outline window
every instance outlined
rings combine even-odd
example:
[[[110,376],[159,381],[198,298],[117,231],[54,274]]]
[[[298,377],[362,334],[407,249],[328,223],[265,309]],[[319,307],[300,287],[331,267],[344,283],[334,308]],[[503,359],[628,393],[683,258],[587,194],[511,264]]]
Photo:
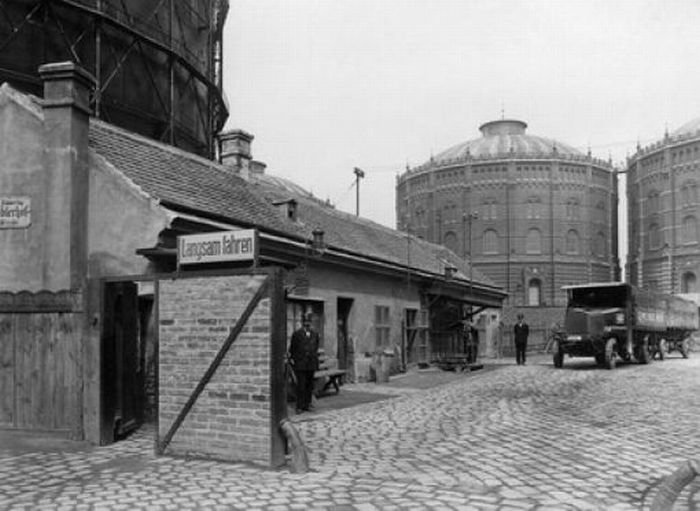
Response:
[[[539,306],[541,302],[541,290],[542,284],[539,279],[531,279],[528,284],[528,291],[527,302],[529,306]]]
[[[697,185],[694,181],[690,181],[683,184],[681,188],[681,202],[682,206],[689,207],[696,206],[698,203]]]
[[[375,340],[377,348],[386,347],[390,345],[390,310],[388,306],[379,306],[375,306],[375,320],[374,324],[375,330]]]
[[[541,199],[537,197],[532,197],[527,201],[526,210],[526,218],[531,219],[536,219],[541,218],[541,212],[542,208]]]
[[[594,248],[596,255],[600,257],[604,257],[606,252],[606,239],[604,233],[598,232],[596,236],[596,240]]]
[[[648,194],[647,199],[648,203],[647,204],[647,213],[655,213],[660,211],[660,196],[658,191],[652,191]]]
[[[456,253],[458,253],[458,240],[457,235],[453,232],[449,230],[444,236],[443,242],[444,246]]]
[[[540,254],[542,251],[542,247],[541,234],[538,228],[532,228],[527,232],[526,243],[526,253],[531,254]]]
[[[579,236],[576,230],[572,230],[567,231],[566,239],[565,252],[568,254],[579,254]]]
[[[655,223],[650,225],[648,233],[649,233],[648,238],[649,242],[648,249],[656,249],[661,247],[662,243],[662,239],[661,231],[658,224]]]
[[[566,218],[569,220],[578,220],[580,217],[580,205],[577,199],[572,198],[567,201],[566,206]]]
[[[681,283],[682,289],[682,293],[698,293],[697,279],[695,273],[691,272],[687,272],[683,274]]]
[[[484,200],[482,207],[483,207],[483,218],[486,220],[497,220],[497,204],[495,198],[489,198]]]
[[[456,205],[453,203],[447,203],[443,208],[443,222],[454,222],[457,220],[457,216]]]
[[[699,241],[697,219],[693,216],[688,216],[683,219],[682,230],[682,236],[684,244],[694,244]]]
[[[499,252],[498,239],[498,235],[496,231],[492,229],[484,231],[483,238],[483,254],[496,254]]]

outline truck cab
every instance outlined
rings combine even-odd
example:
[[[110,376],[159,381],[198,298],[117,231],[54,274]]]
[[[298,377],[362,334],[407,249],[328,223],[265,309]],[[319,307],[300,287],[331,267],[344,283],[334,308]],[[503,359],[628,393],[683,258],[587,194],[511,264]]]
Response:
[[[568,299],[564,322],[565,335],[559,341],[554,352],[554,365],[561,368],[564,355],[583,357],[594,357],[599,365],[613,366],[616,358],[629,360],[632,354],[631,345],[628,341],[629,311],[629,286],[622,283],[602,283],[577,286],[566,286]]]

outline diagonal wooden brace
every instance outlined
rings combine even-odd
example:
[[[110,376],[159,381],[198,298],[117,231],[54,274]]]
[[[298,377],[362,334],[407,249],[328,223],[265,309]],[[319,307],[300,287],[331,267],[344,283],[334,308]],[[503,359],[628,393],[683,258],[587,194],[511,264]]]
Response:
[[[181,425],[207,384],[211,379],[229,350],[234,341],[235,341],[259,303],[266,295],[268,290],[270,277],[267,277],[263,282],[234,326],[231,330],[227,338],[214,359],[190,396],[168,431],[163,438],[158,444],[156,450],[157,454],[162,454],[170,443],[174,435]]]

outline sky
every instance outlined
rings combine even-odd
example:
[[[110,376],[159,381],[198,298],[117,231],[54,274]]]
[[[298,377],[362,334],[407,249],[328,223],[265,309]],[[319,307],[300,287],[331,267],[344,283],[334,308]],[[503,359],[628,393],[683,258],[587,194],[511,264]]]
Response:
[[[610,158],[620,170],[639,142],[644,147],[700,115],[700,2],[693,0],[231,0],[224,32],[224,90],[231,111],[226,129],[242,129],[253,134],[253,158],[268,164],[267,173],[287,178],[344,211],[356,213],[355,166],[366,172],[359,185],[360,215],[395,228],[395,183],[399,174],[451,146],[480,137],[479,125],[503,117],[527,121],[529,134],[553,138],[604,159]],[[626,217],[623,213],[620,227],[624,230]]]

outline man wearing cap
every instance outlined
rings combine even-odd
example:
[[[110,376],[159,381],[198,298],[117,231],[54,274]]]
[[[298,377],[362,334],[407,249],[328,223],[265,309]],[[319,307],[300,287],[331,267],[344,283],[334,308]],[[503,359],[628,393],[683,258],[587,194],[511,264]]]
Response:
[[[311,410],[311,406],[314,381],[314,374],[318,367],[319,362],[318,358],[319,340],[319,335],[311,328],[312,316],[310,313],[304,315],[302,322],[302,327],[292,334],[289,351],[289,358],[292,365],[296,379],[296,408],[298,413]]]

